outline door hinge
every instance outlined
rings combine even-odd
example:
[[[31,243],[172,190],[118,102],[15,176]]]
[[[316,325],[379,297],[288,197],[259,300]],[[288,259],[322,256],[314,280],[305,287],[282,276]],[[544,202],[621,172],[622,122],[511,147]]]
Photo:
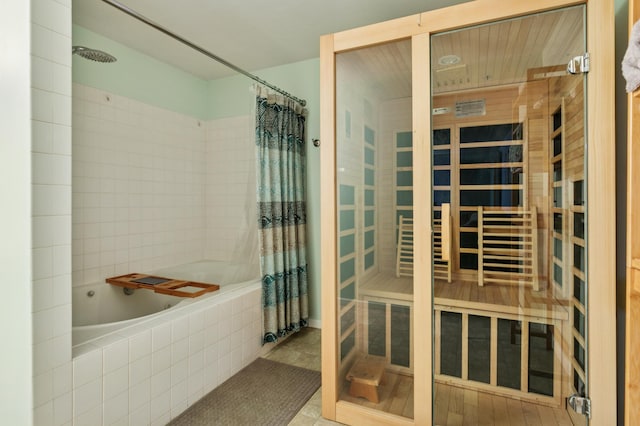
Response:
[[[576,74],[589,72],[590,64],[590,57],[588,52],[581,55],[577,56],[571,59],[567,65],[567,72],[571,74]]]
[[[590,419],[591,417],[591,402],[589,398],[583,397],[575,394],[568,397],[568,404],[576,413],[581,414],[585,416]]]

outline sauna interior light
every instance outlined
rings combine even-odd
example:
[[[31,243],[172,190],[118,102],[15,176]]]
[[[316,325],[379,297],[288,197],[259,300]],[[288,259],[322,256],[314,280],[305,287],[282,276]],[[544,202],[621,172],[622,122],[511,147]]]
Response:
[[[439,65],[446,66],[454,65],[460,63],[461,59],[459,56],[452,54],[448,55],[445,55],[441,57],[440,57],[438,61]]]

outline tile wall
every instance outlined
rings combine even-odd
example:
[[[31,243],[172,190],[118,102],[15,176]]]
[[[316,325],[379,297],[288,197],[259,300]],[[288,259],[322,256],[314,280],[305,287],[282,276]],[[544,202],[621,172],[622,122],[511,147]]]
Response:
[[[205,127],[199,120],[86,86],[73,84],[73,285],[101,282],[105,277],[135,272],[149,272],[159,268],[203,259],[205,240]]]
[[[71,82],[71,0],[31,0],[31,83],[32,169],[32,289],[34,425],[71,425],[72,415],[71,314]]]

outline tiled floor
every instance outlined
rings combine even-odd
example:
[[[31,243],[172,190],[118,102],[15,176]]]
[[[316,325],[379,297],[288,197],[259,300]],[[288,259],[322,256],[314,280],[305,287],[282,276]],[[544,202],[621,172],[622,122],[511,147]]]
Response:
[[[264,357],[272,360],[314,370],[321,371],[320,342],[320,330],[313,328],[306,328],[291,336],[268,353]],[[341,424],[321,418],[321,389],[318,389],[315,393],[289,424],[291,426],[337,425]]]

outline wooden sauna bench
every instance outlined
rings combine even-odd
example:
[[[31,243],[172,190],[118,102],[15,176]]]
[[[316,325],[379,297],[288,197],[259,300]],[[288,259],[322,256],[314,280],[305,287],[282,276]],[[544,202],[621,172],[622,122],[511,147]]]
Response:
[[[569,320],[567,301],[560,302],[548,294],[548,290],[533,291],[531,287],[521,287],[509,285],[490,285],[479,287],[476,282],[454,280],[450,283],[436,279],[434,286],[434,304],[442,306],[478,310],[552,319]],[[359,296],[370,296],[384,299],[413,301],[413,277],[397,277],[391,272],[381,272],[363,280],[359,292]]]
[[[368,296],[396,300],[413,301],[413,277],[402,276],[398,278],[392,270],[388,272],[381,272],[363,279],[359,288],[359,296]]]
[[[436,280],[434,286],[434,304],[442,306],[478,310],[508,314],[551,319],[569,320],[568,301],[559,301],[551,296],[548,290],[534,291],[531,287],[507,285],[492,285],[480,287],[474,282],[454,281],[448,284],[446,281]]]

